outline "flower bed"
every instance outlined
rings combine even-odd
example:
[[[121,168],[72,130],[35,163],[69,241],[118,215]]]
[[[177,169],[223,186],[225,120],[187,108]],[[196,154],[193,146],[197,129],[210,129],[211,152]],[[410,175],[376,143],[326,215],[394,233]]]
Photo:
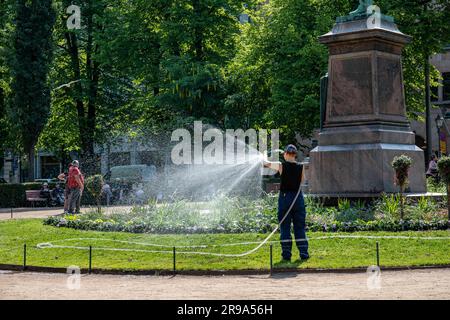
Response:
[[[77,216],[52,217],[45,219],[44,224],[59,227],[65,227],[83,230],[110,231],[137,233],[157,233],[164,234],[183,233],[187,234],[206,233],[266,233],[271,231],[277,226],[276,203],[276,197],[268,196],[261,199],[255,200],[232,198],[223,198],[207,204],[203,203],[192,203],[181,201],[168,204],[153,204],[143,207],[135,207],[128,213],[114,213],[109,215],[95,212]],[[346,200],[340,201],[338,207],[324,207],[312,199],[307,199],[307,229],[311,231],[340,232],[371,231],[404,231],[447,230],[448,222],[443,215],[435,214],[439,209],[439,205],[427,199],[420,200],[417,204],[406,206],[407,217],[403,220],[399,218],[399,207],[396,196],[385,196],[372,206],[367,207],[360,203],[351,203]]]
[[[187,233],[185,234],[218,233],[244,233],[249,232],[262,233],[266,233],[273,230],[275,224],[271,225],[267,224],[256,228],[244,224],[238,223],[226,226],[220,225],[213,227],[192,227],[188,226],[184,227],[174,226],[156,226],[143,222],[139,223],[135,222],[126,223],[122,223],[111,220],[107,221],[97,220],[93,221],[74,218],[50,217],[45,220],[44,224],[59,227],[65,227],[82,230],[90,230],[106,232],[152,233],[166,234]],[[402,220],[398,221],[366,221],[358,220],[354,222],[345,222],[335,221],[329,224],[308,223],[307,227],[307,231],[342,232],[371,231],[416,231],[439,230],[447,230],[448,226],[448,222],[444,220],[439,220],[430,222]]]

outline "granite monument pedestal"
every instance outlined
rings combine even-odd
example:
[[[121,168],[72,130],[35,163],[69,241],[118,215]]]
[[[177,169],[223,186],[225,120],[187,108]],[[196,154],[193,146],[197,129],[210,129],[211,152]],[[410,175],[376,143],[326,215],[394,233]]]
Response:
[[[371,26],[366,16],[355,19],[339,18],[332,31],[320,38],[320,42],[329,47],[329,76],[324,124],[319,135],[318,146],[310,152],[309,188],[311,194],[326,197],[346,197],[351,198],[376,197],[383,193],[399,192],[399,187],[394,184],[394,171],[391,166],[394,157],[403,154],[410,156],[414,160],[409,175],[409,193],[426,193],[423,151],[415,145],[415,135],[411,130],[406,114],[401,59],[402,49],[410,41],[410,37],[400,32],[392,18],[382,16],[376,29]]]

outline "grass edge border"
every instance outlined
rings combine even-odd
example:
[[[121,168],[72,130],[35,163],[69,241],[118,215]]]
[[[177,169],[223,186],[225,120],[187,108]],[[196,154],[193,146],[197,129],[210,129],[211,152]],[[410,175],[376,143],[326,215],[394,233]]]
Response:
[[[243,269],[241,270],[177,270],[175,275],[192,276],[234,276],[257,275],[270,275],[270,269]],[[274,275],[292,273],[298,274],[307,273],[311,274],[330,273],[366,273],[367,267],[356,267],[354,268],[338,268],[334,269],[326,268],[277,268],[273,270]],[[117,275],[167,276],[173,276],[174,272],[168,269],[162,270],[150,270],[103,269],[99,269],[93,268],[90,274]],[[23,265],[0,264],[0,271],[7,271],[35,272],[46,273],[67,273],[67,269],[58,267],[27,266],[23,271]],[[409,266],[394,267],[396,266],[380,266],[381,271],[395,271],[418,270],[446,269],[450,268],[450,264],[439,264],[437,265]],[[88,274],[88,268],[80,268],[81,274]]]

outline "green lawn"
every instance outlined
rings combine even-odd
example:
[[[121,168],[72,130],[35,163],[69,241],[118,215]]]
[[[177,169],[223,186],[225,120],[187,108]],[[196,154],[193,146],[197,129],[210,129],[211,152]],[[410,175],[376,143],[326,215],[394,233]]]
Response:
[[[180,246],[206,244],[210,245],[263,240],[266,235],[254,234],[163,235],[138,234],[85,231],[48,226],[44,226],[41,219],[0,221],[0,264],[22,264],[23,243],[28,247],[27,264],[34,266],[63,267],[75,265],[85,269],[88,265],[88,251],[84,249],[62,248],[51,248],[39,249],[35,247],[39,243],[75,238],[87,238],[106,239]],[[338,268],[365,267],[376,264],[376,241],[380,242],[380,261],[382,266],[413,266],[450,264],[450,240],[394,239],[314,239],[318,237],[343,235],[403,236],[424,237],[450,237],[450,231],[431,231],[427,232],[401,232],[397,233],[381,232],[363,232],[350,234],[313,232],[309,233],[311,258],[305,264],[294,261],[290,264],[280,264],[280,244],[274,243],[274,267],[323,268]],[[93,268],[134,270],[138,269],[161,270],[170,270],[172,266],[172,249],[98,240],[82,240],[70,241],[66,240],[55,244],[83,247],[93,245]],[[221,257],[178,253],[177,258],[177,270],[223,270],[246,269],[269,269],[269,246],[265,245],[253,254],[242,257]],[[254,248],[256,244],[238,246],[198,248],[194,251],[224,253],[241,253]],[[109,248],[124,248],[142,250],[168,250],[170,253],[158,253],[102,250],[98,247]],[[191,251],[195,249],[177,248],[177,251]],[[292,257],[297,257],[298,251],[294,248]],[[277,240],[280,235],[276,234],[272,240]]]

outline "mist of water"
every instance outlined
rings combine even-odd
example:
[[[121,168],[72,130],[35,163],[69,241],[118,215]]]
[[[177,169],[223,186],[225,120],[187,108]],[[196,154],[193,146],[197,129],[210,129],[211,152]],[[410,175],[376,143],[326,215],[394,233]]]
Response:
[[[160,202],[172,202],[180,200],[185,200],[195,202],[213,202],[221,197],[245,197],[256,198],[262,195],[263,191],[263,162],[266,156],[257,150],[257,148],[237,139],[232,138],[235,143],[234,147],[230,150],[224,147],[223,154],[224,159],[235,159],[231,163],[209,164],[204,163],[200,164],[193,164],[175,165],[169,161],[166,162],[163,168],[159,169],[157,174],[146,182],[138,187],[144,190],[146,198],[144,202],[149,198],[153,198]],[[170,158],[170,148],[160,147],[159,152],[165,153],[165,159]],[[152,146],[158,145],[158,141],[152,140]],[[130,193],[129,197],[134,197],[136,189]],[[133,199],[124,202],[132,203]],[[245,153],[239,152],[239,150],[245,150]],[[231,138],[225,135],[225,139]],[[276,150],[271,153],[279,151]]]
[[[225,150],[223,155],[225,159],[236,159],[231,163],[209,164],[194,164],[178,166],[169,166],[168,170],[161,176],[160,182],[165,182],[163,193],[173,199],[177,199],[182,198],[194,201],[211,201],[218,197],[228,196],[232,197],[237,196],[256,197],[260,195],[262,191],[262,165],[264,157],[262,153],[258,152],[255,148],[248,145],[239,145],[246,148],[245,154],[236,154],[237,148],[233,150]],[[244,142],[238,141],[237,144],[244,144]]]

